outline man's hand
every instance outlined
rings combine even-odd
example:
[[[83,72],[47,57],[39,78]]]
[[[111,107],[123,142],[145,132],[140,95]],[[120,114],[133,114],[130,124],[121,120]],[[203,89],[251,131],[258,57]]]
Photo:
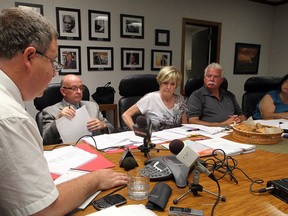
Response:
[[[128,183],[128,178],[127,174],[113,171],[114,170],[108,169],[101,169],[93,172],[95,175],[95,181],[99,180],[98,181],[98,190],[105,190],[118,186],[123,185]]]
[[[58,116],[58,118],[62,117],[63,116],[70,118],[74,118],[76,114],[76,110],[72,107],[68,106],[70,107],[66,106],[68,107],[64,107],[60,112]]]
[[[226,121],[222,122],[222,125],[227,125],[228,126],[232,124],[236,124],[241,122],[241,120],[238,115],[232,115],[234,116],[229,116],[229,117]]]
[[[93,131],[97,130],[101,130],[107,127],[105,123],[96,118],[94,118],[92,119],[87,122],[87,126],[88,130],[92,132]]]

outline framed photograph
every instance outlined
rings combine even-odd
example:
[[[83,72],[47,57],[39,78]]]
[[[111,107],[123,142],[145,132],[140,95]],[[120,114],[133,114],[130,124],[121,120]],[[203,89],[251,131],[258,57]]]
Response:
[[[58,60],[64,67],[59,73],[59,75],[75,74],[80,75],[81,75],[81,50],[80,46],[58,46],[58,51],[59,55]]]
[[[234,67],[234,74],[257,74],[258,72],[259,61],[260,55],[260,51],[261,45],[255,44],[240,43],[236,43],[235,48]]]
[[[57,29],[59,33],[59,39],[74,40],[81,40],[81,27],[80,14],[80,10],[78,9],[64,8],[56,7],[56,15]]]
[[[15,6],[18,7],[28,7],[37,12],[41,14],[42,15],[44,15],[43,10],[43,5],[38,4],[34,4],[21,2],[15,2]]]
[[[120,19],[121,37],[126,38],[136,38],[143,39],[144,37],[144,16],[137,16],[124,14],[120,14]]]
[[[87,47],[88,65],[88,70],[91,71],[101,71],[112,70],[114,69],[113,56],[113,48],[111,47]]]
[[[111,41],[111,29],[110,31],[111,25],[110,12],[97,11],[93,10],[88,10],[89,33],[89,40],[106,41]]]
[[[155,29],[155,45],[162,46],[169,46],[170,44],[170,31],[168,30]]]
[[[156,50],[152,49],[151,52],[151,70],[159,70],[165,66],[173,65],[172,64],[172,51],[166,50]]]
[[[121,48],[121,70],[144,70],[144,48]]]

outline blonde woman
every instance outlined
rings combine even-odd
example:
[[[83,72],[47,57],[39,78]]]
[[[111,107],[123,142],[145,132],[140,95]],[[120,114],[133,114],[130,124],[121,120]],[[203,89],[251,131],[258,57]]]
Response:
[[[136,103],[123,113],[122,117],[126,125],[132,130],[132,127],[134,124],[132,117],[137,114],[141,114],[150,119],[152,123],[153,130],[156,131],[179,126],[183,124],[187,123],[186,112],[187,108],[183,96],[175,94],[175,89],[180,85],[182,77],[180,71],[176,67],[172,66],[167,66],[162,68],[156,78],[159,85],[159,91],[149,93],[144,96]]]

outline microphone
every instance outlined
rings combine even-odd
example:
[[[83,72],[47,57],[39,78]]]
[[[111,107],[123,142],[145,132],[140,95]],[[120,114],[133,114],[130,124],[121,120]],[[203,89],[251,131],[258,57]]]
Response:
[[[188,145],[185,145],[184,142],[178,139],[177,139],[170,141],[169,148],[170,152],[176,155],[176,158],[183,164],[189,168],[190,168],[193,166],[201,173],[203,173],[213,180],[213,181],[217,181],[217,180],[213,173],[210,172],[206,167],[202,165],[199,161],[200,156]]]
[[[137,136],[143,137],[143,145],[138,147],[141,151],[142,152],[144,152],[144,156],[147,157],[147,156],[150,157],[149,154],[150,148],[151,150],[154,146],[155,148],[155,144],[151,143],[152,127],[152,123],[149,117],[147,119],[143,116],[139,115],[136,120],[136,124],[135,124],[132,126],[135,134]]]
[[[128,171],[134,168],[139,166],[137,162],[132,154],[129,149],[129,147],[124,153],[122,157],[119,162],[119,166],[124,168],[127,172]]]
[[[137,136],[143,137],[145,139],[149,140],[151,139],[152,131],[152,123],[150,119],[151,118],[147,118],[147,119],[143,116],[139,115],[136,120],[136,124],[135,124],[132,126],[135,134]]]
[[[180,153],[180,152],[184,147],[184,142],[178,139],[176,139],[172,140],[169,144],[169,149],[172,154],[176,155]]]
[[[135,168],[137,165],[138,167],[138,165],[135,159],[131,157],[128,157],[124,159],[122,163],[122,167],[127,171],[128,171]]]

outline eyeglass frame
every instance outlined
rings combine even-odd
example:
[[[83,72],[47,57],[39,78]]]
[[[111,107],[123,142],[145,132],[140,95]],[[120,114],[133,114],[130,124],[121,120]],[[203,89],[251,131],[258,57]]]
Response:
[[[47,56],[41,52],[37,50],[36,49],[36,53],[40,55],[49,59],[52,65],[54,71],[58,72],[64,68],[64,65],[53,59]]]
[[[79,89],[81,92],[85,91],[85,88],[83,84],[82,86],[78,87],[75,86],[69,87],[62,86],[62,88],[70,90],[74,92],[77,92]]]

